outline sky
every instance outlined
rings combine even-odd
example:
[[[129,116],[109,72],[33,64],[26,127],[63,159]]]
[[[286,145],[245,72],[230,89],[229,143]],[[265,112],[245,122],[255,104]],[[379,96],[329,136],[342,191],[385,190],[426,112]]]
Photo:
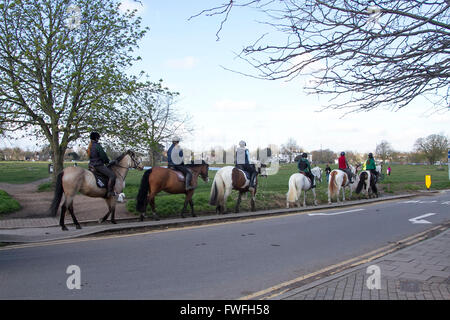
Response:
[[[288,82],[284,81],[259,80],[228,71],[224,68],[246,73],[254,71],[248,64],[236,58],[236,53],[257,39],[264,30],[265,26],[255,22],[257,18],[253,12],[244,8],[232,12],[217,41],[216,35],[222,18],[201,16],[188,20],[194,15],[205,9],[221,4],[223,0],[169,1],[143,0],[141,5],[129,0],[124,0],[122,9],[136,8],[143,21],[150,29],[140,44],[139,54],[143,59],[127,72],[138,74],[141,70],[146,72],[154,82],[161,79],[170,90],[179,92],[180,96],[176,105],[180,112],[189,114],[192,118],[191,124],[194,130],[192,135],[182,137],[181,145],[195,151],[207,150],[216,146],[228,148],[244,140],[251,151],[271,144],[282,145],[292,138],[306,151],[330,149],[336,152],[352,150],[363,153],[374,152],[377,144],[384,140],[388,141],[396,151],[412,151],[415,139],[437,133],[449,136],[450,111],[435,113],[426,100],[419,101],[398,111],[384,110],[346,114],[341,110],[320,111],[329,100],[325,97],[307,94],[302,88],[309,79],[307,75]],[[12,144],[30,145],[29,140],[20,140]]]

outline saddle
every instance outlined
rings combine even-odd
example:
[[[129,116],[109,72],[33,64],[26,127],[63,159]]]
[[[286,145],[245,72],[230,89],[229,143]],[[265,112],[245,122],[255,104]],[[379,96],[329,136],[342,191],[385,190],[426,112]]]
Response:
[[[96,182],[97,186],[100,188],[107,188],[109,178],[96,170],[94,166],[89,165],[89,171],[91,171],[94,175]]]
[[[232,171],[232,184],[234,188],[241,189],[248,187],[250,184],[250,173],[243,170],[235,167]],[[237,181],[239,177],[239,173],[242,173],[244,176],[245,180],[246,180],[244,184],[240,186],[237,185]]]
[[[185,177],[183,173],[184,172],[182,172],[178,170],[175,169],[177,168],[168,168],[171,170],[175,173],[177,177],[180,182],[184,182],[185,181]]]
[[[309,180],[310,184],[311,186],[312,184],[312,183],[311,179],[307,176],[305,172],[299,171],[299,173],[303,175]]]

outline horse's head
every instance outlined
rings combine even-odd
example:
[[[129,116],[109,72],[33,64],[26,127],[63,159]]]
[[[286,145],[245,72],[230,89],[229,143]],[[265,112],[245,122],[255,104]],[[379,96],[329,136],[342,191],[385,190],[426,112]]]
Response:
[[[319,167],[317,166],[312,169],[311,168],[311,172],[320,183],[322,182],[322,169]]]
[[[124,154],[129,157],[128,166],[129,168],[133,168],[139,170],[143,170],[143,166],[141,158],[137,156],[135,152],[133,150],[129,150]]]
[[[200,166],[200,172],[199,174],[201,177],[205,182],[209,182],[209,177],[208,173],[209,169],[209,164],[202,160],[202,164]]]
[[[259,160],[252,161],[252,165],[253,163],[258,174],[259,175],[261,175],[263,177],[267,177],[267,174],[266,169],[267,165],[260,162]]]

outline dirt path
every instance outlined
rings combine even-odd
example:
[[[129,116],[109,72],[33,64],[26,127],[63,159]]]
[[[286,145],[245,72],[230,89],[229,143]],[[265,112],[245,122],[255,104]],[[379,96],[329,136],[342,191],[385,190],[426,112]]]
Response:
[[[54,196],[53,192],[37,192],[38,186],[44,182],[50,181],[47,179],[43,179],[27,184],[14,184],[0,183],[0,189],[5,191],[20,203],[22,209],[16,212],[0,216],[0,219],[31,218],[40,218],[49,216],[49,208]],[[98,219],[104,216],[108,210],[105,201],[100,198],[92,198],[82,195],[76,195],[74,202],[74,209],[77,219],[81,221]],[[118,203],[116,206],[116,218],[135,217],[133,214],[126,212],[125,203]],[[66,217],[70,217],[68,211]],[[57,212],[59,217],[60,211]]]

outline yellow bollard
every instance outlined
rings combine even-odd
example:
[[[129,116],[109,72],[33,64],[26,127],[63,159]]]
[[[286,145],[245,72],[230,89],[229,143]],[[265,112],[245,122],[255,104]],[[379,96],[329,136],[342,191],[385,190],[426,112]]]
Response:
[[[430,190],[431,184],[431,175],[426,175],[425,178],[425,184],[428,190]]]

